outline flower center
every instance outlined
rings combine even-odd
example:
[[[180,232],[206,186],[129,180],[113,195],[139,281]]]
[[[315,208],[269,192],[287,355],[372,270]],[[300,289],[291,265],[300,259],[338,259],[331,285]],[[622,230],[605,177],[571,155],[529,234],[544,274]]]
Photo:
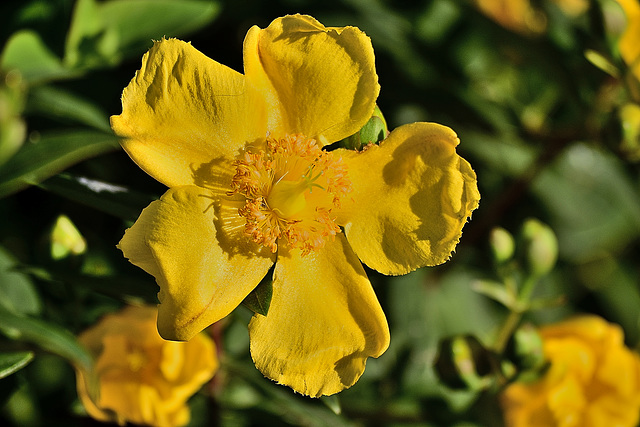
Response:
[[[236,171],[232,181],[232,190],[228,195],[241,194],[246,198],[245,205],[237,211],[246,220],[244,233],[255,242],[270,248],[272,252],[276,252],[279,239],[285,239],[291,248],[301,248],[303,256],[313,250],[323,247],[327,238],[333,238],[340,230],[331,214],[332,209],[340,206],[340,201],[351,189],[351,183],[348,177],[346,167],[340,158],[334,158],[332,153],[321,150],[314,139],[310,139],[300,135],[288,135],[280,139],[266,138],[266,149],[255,152],[247,151],[242,158],[235,161]]]

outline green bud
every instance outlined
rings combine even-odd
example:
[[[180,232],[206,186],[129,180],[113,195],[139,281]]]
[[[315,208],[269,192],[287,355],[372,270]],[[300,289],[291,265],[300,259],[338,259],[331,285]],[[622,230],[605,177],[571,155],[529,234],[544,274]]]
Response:
[[[381,111],[377,105],[376,106],[373,115],[365,125],[356,133],[342,140],[340,144],[345,148],[358,151],[364,149],[362,148],[371,143],[376,144],[383,140],[387,137],[388,131],[387,124]]]
[[[531,277],[540,277],[549,273],[554,267],[557,260],[558,252],[558,243],[555,235],[551,228],[535,219],[527,219],[523,225],[520,235],[522,242],[524,260],[527,271]]]
[[[72,222],[66,215],[60,215],[57,219],[52,231],[51,238],[51,255],[54,260],[59,260],[67,257],[71,255],[79,255],[86,252],[86,241]]]
[[[513,256],[515,248],[515,242],[513,236],[506,230],[500,227],[495,227],[491,232],[489,239],[490,244],[494,259],[499,265],[510,260]]]
[[[621,151],[625,154],[628,159],[635,162],[640,161],[640,105],[632,103],[628,103],[620,108],[619,113],[620,124],[622,131],[622,141],[620,147]]]
[[[492,371],[491,358],[494,356],[486,349],[483,346],[475,336],[471,335],[464,335],[444,339],[440,341],[438,353],[434,365],[437,375],[444,384],[453,389],[480,390],[488,386],[489,375]]]
[[[532,324],[525,324],[518,328],[515,332],[507,345],[506,354],[507,359],[514,363],[519,371],[538,371],[544,366],[545,362],[542,339],[537,330]]]

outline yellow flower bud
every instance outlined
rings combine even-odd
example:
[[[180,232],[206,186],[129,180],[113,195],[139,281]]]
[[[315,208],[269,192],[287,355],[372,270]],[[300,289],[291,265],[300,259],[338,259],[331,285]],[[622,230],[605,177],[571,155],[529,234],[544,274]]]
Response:
[[[516,382],[505,389],[501,397],[507,426],[512,427],[595,427],[608,426],[633,427],[638,424],[640,412],[640,356],[625,347],[621,328],[596,316],[584,316],[544,327],[539,331],[543,341],[544,354],[550,365],[547,371],[538,381],[527,383]]]
[[[156,327],[157,311],[156,307],[138,307],[130,306],[117,313],[107,315],[97,324],[80,335],[79,340],[95,358],[95,363],[90,373],[77,368],[77,382],[78,394],[88,414],[97,420],[117,423],[123,425],[128,422],[138,424],[162,427],[182,426],[188,423],[191,416],[186,401],[209,380],[218,368],[218,362],[213,341],[202,332],[187,342],[164,341],[159,335]]]

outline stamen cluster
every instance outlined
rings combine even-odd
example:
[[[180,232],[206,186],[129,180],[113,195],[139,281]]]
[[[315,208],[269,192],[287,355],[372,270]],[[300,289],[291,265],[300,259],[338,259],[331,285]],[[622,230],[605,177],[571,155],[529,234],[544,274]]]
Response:
[[[264,148],[254,152],[248,150],[234,162],[236,172],[232,180],[230,195],[241,194],[246,198],[244,206],[238,210],[238,214],[246,220],[244,234],[253,241],[269,248],[273,252],[277,251],[278,243],[284,239],[291,248],[300,248],[303,255],[324,246],[327,238],[334,238],[340,231],[332,214],[332,209],[340,207],[341,199],[352,189],[345,164],[331,153],[322,150],[314,139],[307,138],[302,135],[288,135],[283,138],[277,139],[267,137]]]

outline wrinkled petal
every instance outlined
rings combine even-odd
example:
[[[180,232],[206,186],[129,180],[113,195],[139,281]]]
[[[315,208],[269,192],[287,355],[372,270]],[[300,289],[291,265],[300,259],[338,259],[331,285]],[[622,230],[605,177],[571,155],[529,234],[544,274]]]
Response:
[[[343,225],[349,242],[361,260],[370,267],[384,274],[403,274],[426,265],[437,265],[447,260],[458,242],[464,225],[474,209],[478,206],[480,196],[477,188],[476,175],[467,161],[457,155],[455,148],[459,142],[454,132],[447,127],[431,123],[416,123],[398,128],[379,146],[372,146],[360,153],[346,150],[336,150],[346,162],[354,190],[350,195],[355,203],[344,202],[337,220]]]
[[[342,235],[338,235],[334,242],[328,242],[326,247],[301,258],[299,250],[279,254],[274,274],[272,301],[267,316],[255,315],[249,325],[251,353],[257,368],[266,376],[303,394],[313,396],[334,394],[354,384],[364,371],[367,357],[379,357],[389,345],[389,332],[384,314],[360,263]]]
[[[215,215],[216,208],[206,191],[197,187],[178,187],[167,191],[160,200],[153,202],[144,210],[135,224],[127,230],[119,245],[125,256],[133,263],[155,277],[160,288],[159,297],[158,331],[166,339],[187,340],[206,327],[229,314],[243,300],[265,275],[273,263],[273,254],[245,239],[230,240]]]
[[[365,34],[355,27],[327,28],[310,16],[293,15],[275,19],[265,30],[254,26],[248,31],[244,44],[244,57],[245,75],[262,94],[268,105],[268,129],[274,137],[300,133],[317,140],[324,145],[341,139],[358,131],[371,117],[379,91],[371,41]]]
[[[142,66],[122,94],[123,114],[111,117],[111,125],[116,134],[124,138],[122,145],[131,158],[146,172],[159,181],[170,187],[197,183],[199,168],[215,159],[233,157],[241,146],[265,135],[262,103],[251,99],[248,93],[243,75],[210,59],[186,42],[174,39],[158,41],[143,57]]]

